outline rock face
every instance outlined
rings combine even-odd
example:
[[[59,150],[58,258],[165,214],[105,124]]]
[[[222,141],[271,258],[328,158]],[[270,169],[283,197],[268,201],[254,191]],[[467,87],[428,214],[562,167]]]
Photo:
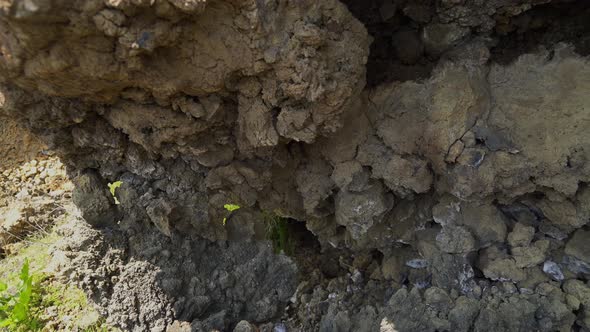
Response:
[[[66,239],[54,249],[52,266],[56,271],[74,281],[87,291],[109,321],[125,330],[148,331],[164,331],[183,322],[189,322],[188,329],[179,331],[198,331],[225,330],[234,322],[244,319],[255,322],[270,320],[281,314],[282,304],[288,301],[296,287],[295,264],[287,257],[274,255],[271,247],[257,243],[224,245],[211,243],[203,239],[193,240],[176,235],[171,238],[162,235],[156,230],[127,238],[123,233],[116,231],[101,233],[73,219],[71,224],[61,228]]]
[[[4,54],[0,68],[3,79],[3,112],[18,119],[48,143],[71,168],[72,176],[94,168],[105,183],[120,180],[127,184],[122,190],[133,203],[124,202],[125,222],[149,220],[163,228],[189,231],[212,240],[222,239],[226,236],[220,222],[222,206],[229,202],[248,207],[264,204],[303,217],[300,200],[285,202],[288,192],[281,188],[273,189],[273,167],[285,168],[303,160],[289,151],[340,129],[342,115],[358,97],[364,85],[370,39],[361,23],[338,1],[261,3],[254,1],[196,1],[194,6],[185,5],[194,2],[145,1],[97,1],[67,2],[39,1],[32,5],[25,1],[11,1],[4,6],[2,18]],[[149,210],[160,209],[163,204],[173,217],[150,215]]]
[[[44,148],[44,144],[28,131],[24,129],[13,120],[5,117],[0,117],[0,135],[2,143],[0,146],[0,170],[4,171],[9,168],[14,167],[21,163],[34,159]]]
[[[356,263],[337,262],[351,275],[294,297],[308,314],[299,313],[295,325],[304,330],[357,331],[398,328],[404,331],[443,330],[564,330],[589,327],[586,306],[575,305],[590,274],[587,225],[590,218],[590,145],[590,67],[587,56],[590,11],[587,3],[550,1],[352,1],[256,1],[252,0],[184,1],[87,1],[11,0],[2,5],[0,21],[2,113],[26,127],[60,156],[77,186],[73,196],[89,224],[118,232],[114,243],[125,243],[134,257],[164,259],[157,254],[145,254],[149,241],[160,242],[202,263],[164,271],[163,278],[147,265],[127,263],[119,274],[146,286],[159,281],[176,297],[191,273],[207,278],[220,279],[219,291],[188,293],[179,308],[159,308],[151,314],[120,299],[126,288],[138,296],[161,296],[121,282],[111,286],[123,288],[96,298],[117,324],[128,329],[161,329],[184,320],[200,328],[230,328],[243,319],[258,323],[274,319],[295,288],[274,281],[264,290],[278,294],[271,298],[241,291],[267,281],[248,274],[244,285],[232,283],[231,265],[239,269],[280,269],[285,263],[255,241],[264,223],[261,212],[298,220],[317,237],[323,248],[352,253]],[[334,290],[346,291],[373,294],[364,300],[354,296],[337,303],[325,299]],[[239,226],[226,225],[226,204],[240,204]],[[219,249],[221,268],[215,277],[200,256],[214,256]],[[388,280],[395,283],[396,292],[385,299],[375,295]],[[115,193],[118,203],[108,194],[107,183],[123,182]],[[290,282],[296,271],[291,267],[279,276]],[[560,282],[582,282],[580,287],[561,288]],[[173,242],[181,233],[187,246]],[[240,308],[222,308],[221,303],[234,303]],[[230,238],[228,248],[217,246]],[[515,47],[510,40],[526,41]]]

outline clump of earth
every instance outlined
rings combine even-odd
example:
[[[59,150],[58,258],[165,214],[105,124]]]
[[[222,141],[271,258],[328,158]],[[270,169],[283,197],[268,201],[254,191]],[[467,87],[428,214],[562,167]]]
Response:
[[[93,0],[86,1],[8,0],[0,6],[0,114],[16,123],[59,158],[73,184],[71,198],[81,213],[60,230],[65,238],[53,249],[56,273],[83,288],[110,324],[132,331],[590,331],[590,136],[590,33],[590,5],[584,1],[485,1],[323,0],[319,1]]]

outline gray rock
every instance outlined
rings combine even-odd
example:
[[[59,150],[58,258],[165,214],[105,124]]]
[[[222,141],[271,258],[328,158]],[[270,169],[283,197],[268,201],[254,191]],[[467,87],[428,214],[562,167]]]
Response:
[[[371,226],[393,206],[393,196],[385,191],[383,187],[380,183],[375,183],[366,190],[361,192],[340,192],[336,197],[335,208],[336,206],[335,216],[336,222],[341,225],[346,226],[353,238],[357,239],[361,236],[366,233]]]
[[[557,263],[550,261],[546,261],[543,266],[543,272],[544,272],[548,275],[554,280],[559,281],[563,281],[565,278],[563,273],[560,267]]]
[[[102,182],[96,172],[89,170],[84,172],[73,180],[74,184],[76,185],[72,194],[72,199],[81,211],[83,217],[87,222],[96,227],[102,227],[115,225],[117,221],[117,214],[115,209],[114,200],[109,191],[106,184]]]
[[[438,245],[441,250],[448,253],[467,253],[471,251],[475,250],[475,240],[473,236],[466,228],[459,226],[445,226],[437,236],[436,239]]]
[[[521,223],[516,223],[512,232],[509,233],[507,239],[509,244],[514,247],[524,247],[529,245],[532,240],[534,236],[535,231],[534,227],[528,226]]]
[[[580,229],[576,231],[572,237],[567,243],[565,249],[565,253],[590,265],[590,231]]]
[[[254,332],[257,330],[247,321],[241,320],[243,321],[238,322],[238,323],[233,330],[233,332]]]

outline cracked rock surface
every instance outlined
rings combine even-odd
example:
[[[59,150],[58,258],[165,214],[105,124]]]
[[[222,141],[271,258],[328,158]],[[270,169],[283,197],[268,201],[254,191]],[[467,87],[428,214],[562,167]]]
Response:
[[[259,324],[261,329],[319,331],[551,331],[590,330],[589,284],[590,272],[590,164],[590,63],[590,6],[583,1],[331,0],[270,1],[238,0],[91,0],[83,1],[7,0],[0,3],[0,113],[30,131],[63,161],[76,187],[71,196],[92,228],[82,228],[65,249],[76,272],[66,274],[85,288],[114,323],[126,330],[245,330]],[[314,245],[298,249],[292,258],[274,254],[264,240],[265,216],[270,213],[296,224]],[[114,202],[106,184],[122,180]],[[224,204],[239,204],[240,210],[230,214]]]

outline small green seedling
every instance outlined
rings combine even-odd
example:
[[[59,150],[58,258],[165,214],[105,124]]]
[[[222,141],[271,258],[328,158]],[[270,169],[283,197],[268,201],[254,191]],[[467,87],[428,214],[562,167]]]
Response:
[[[240,206],[235,204],[226,204],[225,203],[224,208],[231,213],[232,212],[236,210],[240,209]],[[223,225],[225,226],[227,221],[227,217],[223,219]]]
[[[8,294],[8,285],[0,281],[0,328],[8,328],[8,330],[16,330],[21,327],[33,331],[38,329],[39,323],[35,317],[31,314],[31,301],[37,286],[33,281],[33,277],[29,272],[29,262],[26,258],[19,276],[19,285],[15,294]]]
[[[118,188],[124,183],[121,181],[116,181],[112,183],[108,183],[109,190],[114,199],[116,205],[119,205],[120,203],[116,196],[115,192],[117,188]]]

